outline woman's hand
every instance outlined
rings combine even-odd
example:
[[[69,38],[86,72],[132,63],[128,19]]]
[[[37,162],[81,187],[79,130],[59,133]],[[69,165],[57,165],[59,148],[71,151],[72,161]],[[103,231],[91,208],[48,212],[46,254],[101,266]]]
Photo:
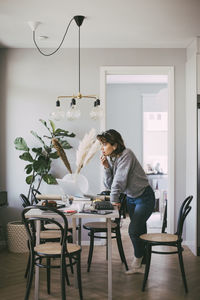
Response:
[[[113,202],[112,201],[112,205],[117,207],[118,209],[119,211],[121,207],[121,203]]]
[[[101,157],[101,161],[102,165],[106,168],[110,168],[109,167],[108,161],[105,155],[102,155]]]

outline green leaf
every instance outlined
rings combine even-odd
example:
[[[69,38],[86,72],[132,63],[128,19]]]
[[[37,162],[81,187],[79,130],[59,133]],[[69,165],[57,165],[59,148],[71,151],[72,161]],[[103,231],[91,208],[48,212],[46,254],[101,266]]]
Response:
[[[49,154],[52,150],[52,148],[45,145],[44,147],[45,151]]]
[[[33,166],[34,171],[38,173],[39,175],[43,175],[43,174],[48,172],[50,169],[51,161],[47,158],[46,158],[43,156],[39,156],[38,160],[34,161]]]
[[[38,136],[36,132],[32,131],[31,130],[31,134],[34,135],[45,147],[45,144],[41,137]]]
[[[42,149],[43,151],[42,147],[38,147],[40,148],[32,148],[32,151],[38,154],[42,154]]]
[[[53,133],[54,135],[55,131],[55,123],[51,120],[49,120]]]
[[[70,132],[63,129],[58,128],[58,129],[55,130],[54,135],[57,136],[64,136],[71,137],[75,137],[75,134],[73,133],[68,133]]]
[[[19,156],[19,158],[26,161],[33,162],[34,161],[30,153],[28,152],[24,152],[23,154]]]
[[[33,165],[31,164],[30,164],[25,167],[26,173],[26,174],[30,174],[31,173],[33,169]]]
[[[27,184],[31,184],[33,182],[34,178],[34,176],[32,175],[30,175],[26,177],[26,182]]]
[[[59,158],[59,156],[57,152],[57,151],[53,153],[48,154],[50,155],[48,156],[53,159],[55,159]]]
[[[63,148],[64,149],[70,149],[73,147],[65,140],[58,139],[59,141],[59,142]]]
[[[43,180],[48,184],[57,184],[57,182],[54,176],[50,174],[47,174],[43,175]]]
[[[48,129],[48,131],[52,134],[48,126],[47,127],[47,122],[41,119],[38,120]]]
[[[39,119],[40,122],[46,127],[47,127],[47,122],[42,119]]]
[[[17,137],[14,142],[15,146],[16,149],[18,150],[29,151],[29,149],[27,145],[25,140],[21,137]]]

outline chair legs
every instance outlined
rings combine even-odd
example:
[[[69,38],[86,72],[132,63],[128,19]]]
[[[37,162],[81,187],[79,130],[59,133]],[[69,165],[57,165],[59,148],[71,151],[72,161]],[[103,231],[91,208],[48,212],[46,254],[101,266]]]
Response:
[[[116,237],[118,249],[122,263],[124,263],[126,270],[128,270],[128,267],[125,256],[122,243],[121,238],[120,229],[116,229]]]
[[[116,229],[116,237],[118,249],[119,253],[122,263],[124,263],[126,270],[128,270],[128,267],[125,256],[121,239],[120,229]],[[91,271],[90,270],[92,259],[93,252],[94,246],[94,231],[92,230],[90,230],[90,245],[88,257],[88,265],[87,272]],[[108,250],[106,245],[106,259],[107,257],[107,250]]]
[[[91,271],[90,270],[90,266],[91,266],[93,251],[94,245],[94,233],[92,229],[90,232],[90,245],[88,257],[88,265],[87,272]]]
[[[148,244],[147,243],[145,250],[146,248],[146,264],[144,278],[143,280],[142,291],[146,290],[145,289],[146,283],[147,281],[150,268],[151,258],[151,252],[152,246]]]
[[[145,289],[146,283],[147,281],[150,268],[151,259],[152,247],[151,245],[147,243],[146,246],[146,264],[144,278],[142,287],[142,291],[146,290]],[[186,278],[184,267],[183,259],[182,254],[182,248],[181,244],[179,244],[177,245],[179,261],[181,272],[183,282],[186,294],[187,292],[188,294],[188,290]],[[176,251],[175,253],[177,253]],[[160,254],[162,254],[161,252]]]
[[[77,276],[78,284],[79,292],[80,300],[81,300],[83,299],[82,288],[81,271],[81,257],[79,252],[77,255]]]
[[[32,255],[28,256],[30,257],[30,261],[29,259],[30,265],[27,276],[27,283],[25,296],[24,300],[28,300],[29,298],[31,287],[33,278],[34,268],[34,256]]]
[[[62,300],[65,300],[66,298],[65,282],[66,276],[66,269],[65,256],[63,256],[65,255],[61,256],[61,266],[60,270],[61,282],[61,290]]]
[[[50,258],[47,258],[46,261],[46,265],[47,279],[47,293],[50,294],[50,271],[51,263]]]
[[[182,276],[183,283],[185,288],[185,292],[188,293],[188,290],[186,278],[184,267],[182,253],[182,248],[180,244],[177,246],[178,250],[178,254],[180,267]]]
[[[29,255],[28,260],[25,273],[24,276],[24,278],[27,278],[30,266],[30,253]]]

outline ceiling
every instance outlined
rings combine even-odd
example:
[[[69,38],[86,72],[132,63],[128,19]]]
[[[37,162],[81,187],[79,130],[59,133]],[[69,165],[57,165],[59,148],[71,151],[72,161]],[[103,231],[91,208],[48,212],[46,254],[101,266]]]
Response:
[[[57,47],[62,38],[68,23],[73,16],[78,15],[84,15],[86,18],[81,28],[81,48],[90,48],[186,48],[195,37],[200,36],[200,0],[97,0],[27,0],[0,0],[0,47],[21,48],[33,48],[32,34],[27,22],[30,21],[40,21],[42,24],[37,28],[36,36],[44,35],[50,37],[45,40],[38,40],[38,44],[42,48]],[[78,32],[76,24],[73,22],[70,27],[62,48],[77,47],[77,37]]]

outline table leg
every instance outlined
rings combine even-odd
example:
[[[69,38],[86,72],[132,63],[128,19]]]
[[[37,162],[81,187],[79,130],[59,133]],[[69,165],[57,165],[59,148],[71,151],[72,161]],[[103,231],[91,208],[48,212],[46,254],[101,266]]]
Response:
[[[81,236],[82,224],[82,220],[80,217],[78,220],[78,226],[79,224],[78,231],[78,243],[81,247]]]
[[[34,299],[37,300],[39,299],[39,267],[35,266],[35,293],[34,297],[35,295]],[[40,244],[40,221],[38,221],[40,220],[36,221],[36,245]]]
[[[73,240],[74,245],[75,244],[77,240],[76,227],[76,218],[72,218],[72,226]]]
[[[108,251],[108,300],[111,300],[112,298],[112,247],[111,230],[111,219],[109,218],[107,218],[107,235]]]

